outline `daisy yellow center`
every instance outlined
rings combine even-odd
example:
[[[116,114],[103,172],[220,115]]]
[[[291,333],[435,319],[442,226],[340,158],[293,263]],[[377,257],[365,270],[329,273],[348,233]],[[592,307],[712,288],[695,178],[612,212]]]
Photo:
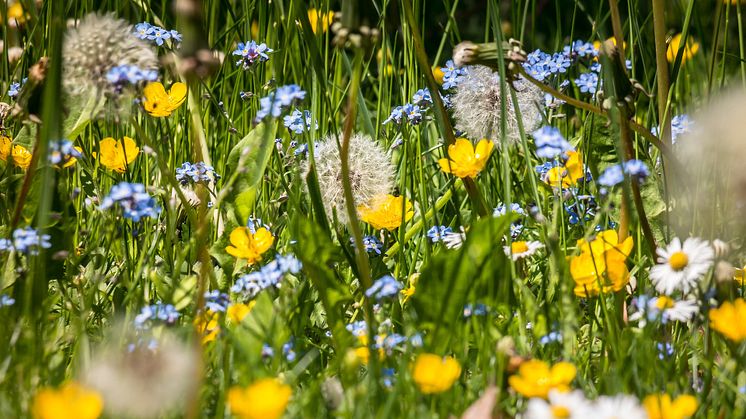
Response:
[[[570,413],[569,409],[563,406],[552,406],[551,409],[553,417],[557,419],[563,419],[568,418],[570,417]]]
[[[688,264],[689,259],[686,253],[682,252],[683,251],[679,251],[672,254],[669,259],[669,264],[674,271],[679,271],[685,268]]]
[[[524,241],[516,241],[518,242],[513,242],[511,245],[511,250],[512,254],[521,254],[527,252],[529,249],[528,244]]]
[[[660,296],[657,300],[655,305],[657,309],[661,310],[673,308],[674,304],[674,301],[670,298],[664,296]]]

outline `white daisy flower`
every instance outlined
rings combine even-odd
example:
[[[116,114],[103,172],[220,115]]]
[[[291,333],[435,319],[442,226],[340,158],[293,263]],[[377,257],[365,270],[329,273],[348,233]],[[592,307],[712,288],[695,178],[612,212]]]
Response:
[[[630,322],[638,322],[640,327],[644,327],[648,321],[654,321],[659,320],[664,324],[670,321],[676,321],[687,322],[691,320],[700,309],[699,302],[693,299],[679,300],[677,301],[665,296],[661,296],[650,298],[646,296],[641,296],[636,299],[636,303],[638,310],[629,317]]]
[[[706,241],[696,238],[689,238],[682,244],[678,238],[674,238],[670,244],[664,249],[658,249],[658,265],[653,266],[650,270],[650,278],[659,293],[669,295],[680,289],[685,294],[696,288],[699,281],[711,267],[714,259],[714,252],[711,245]]]
[[[622,417],[625,419],[647,419],[648,415],[646,411],[641,405],[637,398],[631,395],[619,394],[614,396],[601,396],[593,403],[591,408],[585,411],[580,415],[573,416],[573,419],[616,419]]]
[[[551,390],[548,395],[548,401],[541,398],[531,398],[528,402],[527,408],[521,419],[542,419],[573,418],[582,417],[592,405],[586,398],[582,391],[577,390],[570,392],[560,392],[556,390]]]
[[[451,232],[447,233],[442,237],[442,241],[448,249],[457,249],[461,247],[466,238],[465,231],[462,225],[460,228],[460,232]]]
[[[510,246],[503,246],[504,251],[507,256],[511,256],[514,262],[515,261],[521,258],[528,257],[532,255],[539,249],[544,247],[543,243],[536,241],[513,241]]]

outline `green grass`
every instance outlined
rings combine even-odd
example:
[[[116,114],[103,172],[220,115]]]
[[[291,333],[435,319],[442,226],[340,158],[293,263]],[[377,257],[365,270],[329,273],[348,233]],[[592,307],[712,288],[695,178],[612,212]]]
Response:
[[[602,1],[344,1],[250,0],[156,1],[19,1],[28,16],[20,27],[3,25],[2,100],[21,109],[4,120],[5,134],[36,154],[30,171],[0,162],[0,238],[11,238],[15,228],[33,227],[51,236],[51,247],[34,256],[0,250],[0,294],[15,298],[15,304],[0,309],[0,417],[28,417],[38,389],[84,378],[104,347],[123,348],[141,338],[174,336],[195,352],[201,370],[194,390],[180,398],[185,402],[162,417],[230,417],[226,392],[265,377],[279,377],[293,389],[285,417],[458,417],[492,385],[499,389],[494,411],[498,417],[512,417],[526,409],[527,401],[507,384],[520,357],[572,362],[579,370],[571,386],[590,398],[625,393],[641,399],[653,393],[692,394],[698,399],[697,417],[741,417],[745,410],[744,346],[733,343],[708,326],[709,307],[743,295],[736,282],[718,283],[711,268],[693,295],[702,305],[690,323],[650,321],[643,327],[625,320],[635,297],[657,295],[648,273],[656,258],[648,243],[664,248],[674,236],[729,240],[732,250],[726,262],[743,267],[742,235],[726,222],[695,213],[683,222],[673,186],[680,173],[659,163],[664,154],[619,114],[647,129],[658,125],[660,103],[671,117],[706,107],[722,90],[746,86],[743,4],[666,1],[665,27],[669,34],[682,33],[700,44],[696,55],[670,64],[670,97],[658,98],[652,6],[647,1],[633,0],[619,4],[630,77],[641,86],[634,94],[603,56],[604,99],[631,93],[631,107],[594,113],[568,104],[546,111],[544,124],[556,126],[581,153],[592,178],[572,193],[557,193],[538,176],[535,142],[525,126],[516,145],[504,137],[477,178],[462,181],[442,171],[437,163],[455,137],[451,113],[429,109],[420,125],[382,125],[394,107],[407,103],[418,89],[436,85],[429,68],[444,65],[455,45],[464,40],[495,43],[520,38],[526,51],[560,52],[571,40],[595,41],[613,36],[610,3]],[[158,78],[167,86],[181,80],[189,86],[188,99],[169,117],[155,119],[131,102],[105,108],[70,137],[77,104],[64,100],[62,39],[69,21],[97,11],[110,12],[132,24],[143,22],[179,30],[185,38],[179,50],[155,46],[162,63]],[[304,159],[315,159],[314,143],[332,134],[344,142],[348,130],[369,135],[389,154],[396,169],[396,192],[414,203],[414,218],[393,231],[377,231],[361,221],[354,230],[325,213],[317,178],[302,171]],[[576,298],[567,258],[577,254],[577,240],[594,236],[596,226],[619,226],[635,240],[626,264],[638,284],[631,296],[624,290],[594,298]],[[193,320],[204,307],[204,291],[228,292],[238,278],[267,264],[278,254],[293,254],[304,264],[301,273],[284,277],[281,287],[261,291],[249,316],[237,326],[220,315],[217,339],[203,345]],[[294,109],[309,110],[319,127],[296,135],[284,127],[282,117],[255,123],[261,98],[288,84],[298,84],[307,95]],[[413,382],[411,366],[418,353],[454,356],[463,368],[454,386],[442,394],[424,395]],[[162,209],[160,216],[133,223],[118,210],[98,210],[101,201],[119,181],[143,183]],[[250,215],[268,224],[276,240],[262,261],[249,268],[225,252],[232,229],[245,225]],[[365,318],[371,331],[422,337],[422,347],[408,343],[365,365],[354,363],[350,352],[360,344],[344,327]],[[313,33],[306,11],[311,7],[336,11],[339,23],[348,26],[355,16],[380,31],[370,47],[336,47],[332,30]],[[606,167],[632,157],[645,161],[652,174],[638,190],[645,217],[635,210],[635,187],[628,181],[603,198],[597,180]],[[545,245],[537,255],[513,262],[502,250],[510,241],[510,217],[490,216],[499,203],[519,203],[527,212],[519,240],[538,240]],[[143,151],[122,175],[106,169],[94,155],[102,138],[132,136]],[[175,171],[183,162],[208,161],[222,177],[213,186],[193,188],[202,203],[191,207],[179,189]],[[381,303],[365,297],[366,284],[390,273],[406,288],[416,281],[414,296],[405,303],[401,297]],[[176,324],[135,331],[132,323],[143,307],[160,301],[174,305],[181,315]],[[84,154],[72,168],[59,169],[45,163],[50,142],[67,136]],[[252,39],[275,50],[248,72],[235,65],[235,44]],[[201,47],[225,54],[208,75],[198,77],[183,68]],[[459,250],[428,240],[428,228],[440,225],[466,229],[466,241]],[[18,101],[5,94],[10,84],[26,77],[40,57],[50,57],[43,83],[27,83]],[[599,207],[580,223],[572,223],[566,208],[581,195],[593,195]],[[688,186],[698,197],[712,187],[709,168],[685,167],[693,172]],[[383,243],[380,256],[350,244],[353,236],[376,235]],[[332,377],[342,384],[341,404],[332,408],[322,387]],[[603,105],[572,83],[562,92],[597,108]],[[552,89],[588,70],[576,64],[548,84]],[[194,19],[172,3],[201,3],[201,16]],[[463,317],[466,304],[485,304],[488,315]],[[501,56],[491,63],[506,81],[510,64]],[[726,191],[716,191],[719,215],[732,203]],[[283,345],[292,340],[296,358],[289,361],[283,354]],[[659,357],[659,343],[670,343],[674,355]],[[551,331],[562,334],[560,342],[539,343]],[[18,61],[8,60],[13,45],[24,49]],[[261,356],[265,343],[274,349],[274,356]],[[504,84],[503,99],[516,93]],[[652,236],[643,231],[644,222],[651,224]],[[503,115],[522,111],[503,107]],[[232,302],[248,300],[231,293]],[[295,149],[308,146],[307,157]],[[628,221],[621,219],[625,201]]]

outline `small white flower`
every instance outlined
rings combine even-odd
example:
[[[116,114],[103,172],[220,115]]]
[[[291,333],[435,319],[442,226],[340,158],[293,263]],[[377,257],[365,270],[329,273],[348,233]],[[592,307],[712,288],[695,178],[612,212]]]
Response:
[[[601,396],[592,404],[591,408],[585,411],[581,414],[572,416],[573,419],[616,419],[622,417],[625,419],[647,419],[648,417],[646,410],[641,405],[637,398],[631,395],[619,394],[614,396]]]
[[[548,400],[537,398],[531,398],[528,403],[527,408],[521,419],[542,419],[573,418],[580,417],[585,414],[590,408],[591,404],[586,398],[582,391],[577,390],[570,392],[560,392],[556,390],[551,390],[548,395]]]
[[[698,238],[689,238],[682,244],[678,238],[674,238],[670,244],[664,249],[658,249],[658,265],[653,266],[650,270],[650,278],[658,292],[668,295],[680,289],[685,294],[696,288],[699,281],[706,273],[712,265],[714,256],[714,251],[709,243]]]
[[[442,241],[448,249],[457,249],[461,247],[466,239],[466,235],[463,227],[464,226],[460,227],[460,232],[451,232],[447,233],[442,237]]]
[[[535,241],[513,241],[510,246],[503,246],[504,251],[507,256],[511,256],[514,261],[523,258],[531,256],[539,249],[543,248],[544,246],[541,242]]]

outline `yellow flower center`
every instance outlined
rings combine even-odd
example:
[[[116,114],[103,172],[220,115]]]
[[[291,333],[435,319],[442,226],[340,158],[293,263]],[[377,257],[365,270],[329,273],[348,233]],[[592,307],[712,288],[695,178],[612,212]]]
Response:
[[[568,418],[570,417],[570,413],[569,409],[563,406],[552,406],[551,409],[552,414],[554,418],[559,419],[563,419]]]
[[[511,250],[512,254],[521,254],[527,252],[529,249],[527,242],[523,241],[516,241],[511,244]]]
[[[659,296],[655,303],[656,308],[660,310],[673,308],[674,304],[674,302],[672,299],[665,296]]]
[[[688,264],[688,257],[685,252],[679,251],[671,255],[669,259],[669,264],[674,271],[679,271],[685,268]]]

